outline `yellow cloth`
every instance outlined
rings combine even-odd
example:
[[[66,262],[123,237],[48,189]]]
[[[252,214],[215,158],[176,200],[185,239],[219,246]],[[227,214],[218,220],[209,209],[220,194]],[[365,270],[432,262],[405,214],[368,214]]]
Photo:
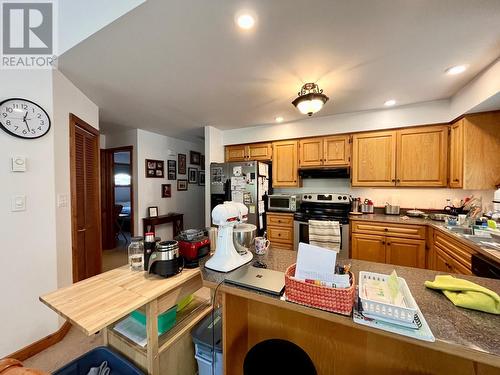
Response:
[[[465,280],[456,278],[450,275],[437,275],[434,281],[426,281],[425,286],[433,289],[442,290],[445,295],[454,305],[462,307],[486,312],[494,314],[500,314],[500,298],[498,294],[486,288],[472,282]]]

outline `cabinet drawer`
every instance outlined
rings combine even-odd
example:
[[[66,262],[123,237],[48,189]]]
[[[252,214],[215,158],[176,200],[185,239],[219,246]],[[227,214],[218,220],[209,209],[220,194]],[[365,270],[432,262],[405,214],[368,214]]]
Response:
[[[454,260],[459,263],[464,267],[470,271],[471,265],[471,257],[474,252],[473,250],[457,241],[449,236],[443,233],[438,230],[435,230],[434,237],[434,245],[450,256]],[[460,267],[460,264],[459,265],[456,267]]]
[[[378,222],[358,221],[353,221],[351,224],[353,233],[360,233],[382,235],[405,238],[416,239],[425,239],[425,227],[416,225],[388,224]]]
[[[281,214],[283,215],[267,213],[267,225],[270,226],[275,226],[291,228],[293,227],[293,215]]]
[[[271,245],[274,241],[278,242],[283,243],[293,243],[293,229],[291,228],[268,226],[267,228],[268,238],[271,242]]]
[[[282,243],[277,241],[273,241],[271,245],[273,249],[291,250],[294,250],[293,243]]]

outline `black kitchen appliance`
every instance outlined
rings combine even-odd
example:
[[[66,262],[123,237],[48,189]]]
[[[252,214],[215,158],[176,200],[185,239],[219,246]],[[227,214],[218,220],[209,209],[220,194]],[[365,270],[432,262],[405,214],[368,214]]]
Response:
[[[473,254],[471,260],[471,270],[473,274],[477,276],[496,279],[500,279],[500,264],[480,254]]]
[[[153,273],[163,277],[171,277],[181,272],[184,266],[183,258],[179,256],[179,247],[177,241],[163,241],[158,244],[155,251],[153,251],[149,258],[148,267],[148,273]]]

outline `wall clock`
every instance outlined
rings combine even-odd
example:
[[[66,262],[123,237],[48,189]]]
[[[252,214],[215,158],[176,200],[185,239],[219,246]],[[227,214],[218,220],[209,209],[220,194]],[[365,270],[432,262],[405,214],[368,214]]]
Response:
[[[29,100],[18,98],[13,98],[2,101],[0,104],[0,124],[2,129],[9,134],[24,139],[34,139],[39,138],[46,134],[49,131],[51,124],[50,118],[45,110],[37,104]]]

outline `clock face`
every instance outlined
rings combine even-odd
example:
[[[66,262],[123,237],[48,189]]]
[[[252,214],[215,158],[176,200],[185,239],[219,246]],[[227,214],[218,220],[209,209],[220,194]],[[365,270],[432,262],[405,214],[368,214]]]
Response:
[[[28,100],[15,98],[6,100],[0,103],[0,125],[6,132],[14,136],[27,139],[33,139],[38,138],[46,134],[49,130],[51,125],[50,118],[43,108]]]

